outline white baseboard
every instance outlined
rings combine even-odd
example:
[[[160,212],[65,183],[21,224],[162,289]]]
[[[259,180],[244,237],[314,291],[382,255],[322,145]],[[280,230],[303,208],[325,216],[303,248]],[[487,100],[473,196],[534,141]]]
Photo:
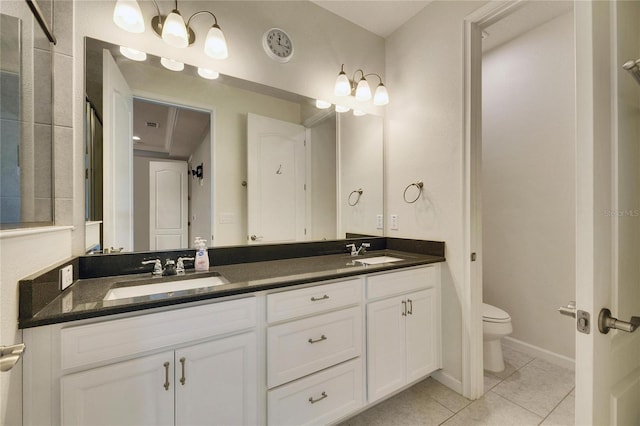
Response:
[[[435,380],[448,387],[454,391],[462,395],[462,385],[461,381],[447,373],[442,370],[438,370],[431,375]]]
[[[527,354],[536,358],[544,359],[544,360],[556,365],[576,371],[575,370],[575,359],[570,358],[530,344],[508,336],[507,336],[502,339],[502,344],[513,349]]]

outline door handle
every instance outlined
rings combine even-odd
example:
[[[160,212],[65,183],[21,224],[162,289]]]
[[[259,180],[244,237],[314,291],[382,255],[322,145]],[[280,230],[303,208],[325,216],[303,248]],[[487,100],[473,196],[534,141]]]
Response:
[[[180,359],[181,367],[181,371],[182,377],[181,375],[180,383],[184,386],[186,382],[185,371],[185,364],[186,360],[185,357],[181,357]]]
[[[261,240],[264,238],[261,236],[251,235],[250,238],[252,241],[256,241]]]
[[[568,304],[557,309],[558,311],[561,315],[569,316],[575,318],[576,318],[576,302],[574,301],[569,301]]]
[[[636,316],[632,317],[629,322],[619,320],[611,316],[611,312],[608,308],[603,308],[600,312],[598,320],[598,327],[601,333],[606,334],[611,330],[609,329],[615,329],[631,333],[635,331],[640,325],[640,317]]]
[[[169,377],[169,370],[170,364],[169,362],[165,362],[163,365],[165,369],[165,382],[163,386],[165,389],[166,390],[168,391],[170,386]]]
[[[9,346],[0,346],[0,372],[10,371],[19,360],[24,352],[25,348],[25,344],[23,343]]]
[[[401,302],[403,307],[402,316],[407,316],[407,302],[405,300],[401,300],[403,301]]]

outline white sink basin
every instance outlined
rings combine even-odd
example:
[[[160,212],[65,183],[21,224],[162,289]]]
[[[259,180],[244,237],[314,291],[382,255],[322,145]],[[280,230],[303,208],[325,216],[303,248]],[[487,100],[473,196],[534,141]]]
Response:
[[[401,261],[404,259],[388,256],[379,256],[377,257],[368,258],[360,259],[355,259],[355,262],[357,262],[368,265],[373,265]]]
[[[222,276],[210,276],[206,277],[176,281],[167,281],[151,284],[113,288],[109,290],[103,300],[107,301],[135,297],[152,295],[199,288],[203,288],[220,285],[229,283]]]

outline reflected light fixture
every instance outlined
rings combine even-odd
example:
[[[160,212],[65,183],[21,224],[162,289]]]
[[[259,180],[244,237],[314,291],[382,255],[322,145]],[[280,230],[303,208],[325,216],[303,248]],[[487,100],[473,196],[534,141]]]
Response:
[[[192,20],[198,15],[207,14],[213,18],[213,23],[207,32],[204,44],[204,53],[215,59],[224,59],[228,57],[228,49],[225,37],[218,23],[217,18],[212,12],[206,10],[195,12],[185,21],[178,8],[178,1],[175,0],[175,8],[166,16],[162,15],[157,0],[152,0],[155,6],[157,15],[152,18],[151,25],[155,33],[163,39],[168,45],[178,48],[185,48],[193,44],[196,39],[196,35],[190,25]],[[113,21],[121,28],[129,32],[142,33],[145,29],[143,16],[136,0],[118,0],[114,9]]]
[[[182,71],[184,68],[184,63],[168,58],[162,57],[160,61],[163,66],[168,69],[172,71]]]
[[[316,102],[316,107],[319,109],[327,109],[333,105],[329,102],[323,100],[317,99]]]
[[[353,115],[356,116],[362,116],[366,115],[366,113],[360,110],[353,110]]]
[[[340,113],[347,112],[351,109],[347,107],[342,105],[336,105],[335,107],[335,111]]]
[[[366,74],[362,69],[357,69],[354,73],[350,81],[344,70],[344,64],[342,64],[341,69],[336,80],[334,91],[335,96],[347,96],[354,95],[356,100],[364,102],[368,101],[372,98],[372,94],[367,77],[374,76],[378,78],[379,83],[373,96],[373,104],[377,106],[387,105],[389,102],[389,95],[380,75],[373,73]],[[360,80],[355,80],[359,72]]]
[[[136,61],[145,61],[147,58],[147,54],[144,52],[131,48],[123,46],[120,46],[119,50],[122,55],[131,60]]]
[[[219,73],[215,71],[208,69],[200,67],[198,67],[198,71],[197,72],[200,77],[211,80],[217,79],[219,77]]]

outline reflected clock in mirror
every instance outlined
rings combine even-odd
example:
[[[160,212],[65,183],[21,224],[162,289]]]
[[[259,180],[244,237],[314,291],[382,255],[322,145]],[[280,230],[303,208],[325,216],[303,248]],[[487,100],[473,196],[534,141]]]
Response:
[[[95,146],[86,164],[92,164],[93,173],[87,173],[87,201],[93,207],[87,218],[103,221],[103,246],[139,251],[191,247],[195,237],[207,238],[209,247],[339,239],[350,233],[382,235],[383,230],[377,228],[376,216],[382,214],[382,118],[370,115],[361,117],[316,109],[313,99],[225,75],[213,80],[200,77],[197,69],[188,65],[179,73],[160,66],[160,59],[148,54],[145,61],[133,61],[123,56],[117,46],[87,37],[85,45],[86,92],[89,110],[94,109],[95,119],[103,127],[87,125],[88,130],[95,128],[93,140],[103,139],[101,147]],[[294,133],[275,131],[271,128],[252,140],[255,118],[272,126],[297,129]],[[175,171],[153,172],[150,163],[181,163]],[[348,205],[348,196],[354,187],[363,188],[362,200],[355,206]],[[197,166],[202,165],[203,177],[197,177]]]

